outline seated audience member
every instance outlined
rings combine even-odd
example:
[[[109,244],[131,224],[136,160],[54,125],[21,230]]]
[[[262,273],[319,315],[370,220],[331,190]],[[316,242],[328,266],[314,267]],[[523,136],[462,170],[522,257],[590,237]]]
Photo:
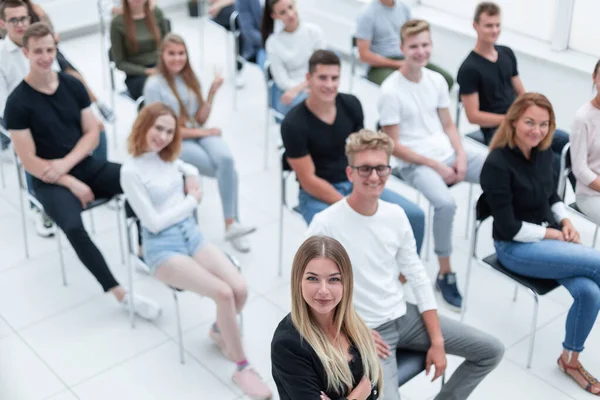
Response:
[[[280,323],[276,329],[271,346],[272,373],[281,400],[320,399],[349,399],[372,400],[381,398],[382,372],[371,333],[352,306],[353,290],[353,268],[347,252],[337,240],[324,236],[314,236],[307,239],[299,248],[294,258],[291,276],[292,298],[292,310]]]
[[[294,171],[300,184],[299,199],[300,212],[309,225],[314,215],[347,196],[352,190],[352,183],[348,180],[345,170],[348,164],[344,151],[344,147],[348,136],[364,127],[364,116],[360,102],[354,95],[338,93],[340,70],[340,61],[335,53],[325,50],[318,50],[311,57],[309,63],[309,71],[306,78],[310,93],[307,99],[290,111],[281,125],[281,133],[285,150],[286,160]],[[405,210],[415,233],[418,250],[422,244],[424,232],[424,213],[418,206],[393,191],[382,188],[382,200],[397,204]]]
[[[125,83],[130,95],[135,99],[139,98],[142,94],[146,78],[159,72],[156,67],[158,60],[158,50],[162,39],[167,33],[166,23],[161,9],[157,5],[152,8],[149,0],[123,0],[123,13],[114,17],[111,23],[110,33],[111,41],[111,52],[117,68],[126,74]]]
[[[308,61],[314,51],[325,47],[322,30],[317,26],[307,22],[300,21],[294,0],[267,0],[263,15],[262,34],[272,75],[275,83],[273,96],[275,101],[274,108],[285,116],[294,106],[302,102],[307,96],[307,86],[306,77]],[[283,29],[274,33],[275,20],[282,21]]]
[[[507,111],[517,96],[526,92],[518,72],[516,56],[509,47],[496,44],[501,31],[501,12],[499,6],[491,2],[483,2],[478,4],[474,16],[473,26],[477,34],[477,41],[474,49],[464,61],[459,70],[457,80],[460,86],[460,96],[469,122],[480,126],[485,140],[485,144],[489,145],[496,130],[505,118]],[[553,136],[552,149],[554,153],[554,176],[557,183],[560,166],[560,156],[562,149],[569,141],[568,133],[557,129]]]
[[[594,85],[597,91],[596,96],[580,108],[576,113],[570,138],[572,171],[577,180],[576,187],[576,203],[580,210],[600,226],[600,61],[598,61],[594,69],[593,76]]]
[[[567,213],[554,188],[552,172],[553,165],[551,144],[555,126],[555,118],[552,106],[545,96],[535,93],[527,93],[518,97],[508,111],[490,145],[490,153],[484,164],[481,175],[481,186],[493,217],[493,235],[497,256],[502,265],[515,273],[534,278],[555,279],[567,289],[575,299],[566,317],[566,330],[562,354],[558,360],[558,367],[591,394],[600,395],[600,383],[579,363],[579,357],[600,309],[600,251],[581,245],[579,234],[567,217]]]
[[[30,65],[22,50],[22,40],[24,32],[30,25],[30,15],[26,4],[20,0],[4,0],[0,5],[0,26],[7,27],[7,37],[0,42],[0,91],[0,124],[5,128],[4,118],[6,102],[10,93],[20,84],[30,71]],[[36,231],[40,237],[51,237],[56,231],[53,221],[43,212],[32,205],[31,209],[33,213]],[[107,149],[106,136],[101,122],[97,121],[100,131],[100,141],[93,153],[97,158],[107,160]],[[25,174],[29,193],[35,196],[31,174]],[[6,136],[0,135],[0,143],[2,150],[7,150],[10,141]],[[9,151],[3,151],[3,160],[13,159]],[[61,71],[58,64],[55,60],[52,65],[53,71]]]
[[[164,39],[161,46],[158,67],[159,73],[149,78],[144,89],[144,96],[147,103],[159,101],[170,106],[177,113],[183,140],[180,157],[183,161],[193,165],[204,175],[217,178],[219,187],[225,221],[226,237],[238,251],[246,252],[250,250],[250,243],[244,236],[255,231],[255,227],[245,226],[238,221],[238,177],[232,153],[222,136],[220,128],[208,128],[202,127],[210,116],[213,99],[223,82],[223,78],[217,73],[205,101],[202,95],[200,83],[191,67],[185,42],[180,36],[170,33]]]
[[[141,222],[144,247],[144,258],[153,275],[171,287],[191,291],[214,300],[217,306],[217,321],[210,329],[209,336],[219,347],[225,356],[236,363],[237,367],[232,379],[244,393],[254,399],[271,399],[270,390],[246,359],[236,318],[237,313],[241,312],[247,298],[247,285],[240,273],[221,250],[207,242],[199,230],[194,213],[202,196],[198,172],[196,168],[177,159],[181,145],[181,129],[174,111],[165,104],[154,102],[143,108],[134,124],[129,140],[129,152],[134,158],[124,164],[121,173],[121,184],[132,207]]]
[[[9,129],[15,150],[26,171],[34,176],[33,183],[36,197],[46,212],[64,233],[82,262],[101,284],[105,292],[110,291],[121,303],[126,311],[131,303],[136,313],[142,317],[151,320],[159,317],[160,309],[154,302],[137,295],[131,297],[116,281],[98,248],[93,243],[84,227],[80,213],[95,199],[110,197],[123,192],[119,183],[120,165],[96,158],[89,153],[97,146],[99,135],[95,118],[90,107],[91,103],[83,85],[75,78],[67,74],[54,72],[50,66],[56,55],[56,43],[51,29],[45,23],[34,23],[23,34],[23,51],[30,62],[30,71],[23,81],[13,90],[7,101],[5,112],[7,129]]]
[[[400,47],[400,30],[404,23],[411,19],[411,13],[409,7],[399,0],[371,0],[358,17],[355,36],[357,40],[357,45],[361,61],[369,65],[367,77],[370,81],[379,85],[393,72],[403,66],[404,54]],[[448,87],[452,88],[454,81],[452,76],[446,71],[429,62],[426,67],[443,75]]]
[[[261,29],[263,14],[263,10],[264,0],[236,0],[236,7],[239,14],[240,40],[240,54],[246,60],[257,64],[263,68],[266,58],[266,53],[263,44]]]
[[[86,81],[79,71],[69,62],[61,51],[57,49],[56,61],[61,71],[73,76],[79,80],[84,86],[92,103],[94,103],[102,116],[107,122],[112,123],[115,119],[113,110],[107,105],[98,99],[94,92],[89,87]],[[22,0],[27,6],[29,13],[30,19],[29,23],[42,22],[46,23],[53,30],[56,41],[58,44],[60,41],[60,36],[56,31],[48,15],[40,5],[34,3],[30,0]],[[102,126],[100,130],[104,129]]]
[[[401,27],[401,48],[405,56],[402,67],[390,75],[382,85],[378,106],[382,128],[394,141],[394,155],[399,163],[401,177],[423,194],[434,208],[433,225],[433,237],[440,268],[435,285],[450,308],[458,309],[462,308],[462,298],[457,287],[455,274],[451,268],[453,222],[456,211],[456,204],[449,187],[462,181],[478,183],[480,171],[487,154],[481,146],[462,142],[449,110],[450,102],[447,85],[440,73],[425,68],[430,56],[432,47],[429,24],[422,20],[410,20]]]
[[[504,348],[500,341],[483,332],[448,318],[438,316],[434,293],[426,270],[417,253],[413,233],[405,212],[398,206],[381,200],[380,196],[391,171],[389,163],[394,146],[393,141],[383,133],[362,130],[348,137],[346,149],[349,164],[346,168],[347,177],[353,184],[352,193],[315,216],[308,229],[308,235],[326,235],[340,242],[347,250],[353,266],[354,278],[354,292],[353,303],[358,314],[373,331],[383,368],[383,399],[390,400],[399,399],[398,388],[396,350],[403,349],[427,352],[426,370],[429,375],[431,365],[435,367],[434,381],[444,373],[446,366],[446,353],[466,358],[434,399],[466,399],[476,387],[501,361]],[[414,294],[417,304],[407,303],[403,286],[398,284],[398,272],[404,275]]]

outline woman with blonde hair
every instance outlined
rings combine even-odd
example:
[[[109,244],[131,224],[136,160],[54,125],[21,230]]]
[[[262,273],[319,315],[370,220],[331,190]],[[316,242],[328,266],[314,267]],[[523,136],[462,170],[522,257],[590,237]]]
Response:
[[[238,176],[232,153],[224,139],[219,128],[208,128],[204,126],[211,113],[213,100],[224,80],[217,71],[205,100],[203,96],[200,83],[190,64],[189,55],[185,41],[178,35],[170,33],[163,40],[159,53],[158,74],[148,79],[143,93],[147,102],[160,101],[170,106],[177,114],[183,140],[180,158],[198,169],[202,175],[217,178],[225,223],[225,239],[229,241],[236,250],[247,253],[251,248],[246,236],[255,231],[255,227],[243,225],[239,220],[238,209]]]
[[[196,168],[178,159],[181,142],[181,133],[175,112],[165,104],[155,102],[142,109],[135,122],[129,140],[129,151],[133,158],[125,163],[121,170],[121,185],[130,204],[141,222],[144,258],[151,271],[158,279],[175,288],[191,291],[214,300],[217,307],[217,320],[209,332],[209,336],[220,348],[225,356],[236,363],[237,367],[232,378],[244,393],[252,399],[261,400],[271,398],[271,392],[255,370],[248,363],[243,347],[236,316],[242,310],[247,298],[247,285],[244,279],[222,251],[205,239],[198,228],[194,213],[202,196]]]
[[[292,310],[280,323],[275,332],[271,347],[272,372],[281,400],[339,399],[344,398],[366,400],[378,399],[383,380],[382,373],[372,334],[352,306],[353,288],[353,275],[351,262],[345,248],[337,240],[324,236],[311,236],[300,246],[293,261],[291,282]]]
[[[557,361],[560,369],[591,394],[600,395],[600,383],[584,369],[579,360],[582,351],[600,310],[600,251],[581,245],[579,234],[569,219],[564,206],[554,189],[553,170],[552,137],[556,127],[554,111],[551,104],[545,96],[537,93],[524,93],[514,102],[492,140],[490,146],[490,153],[483,166],[480,182],[485,198],[493,217],[493,235],[497,256],[502,265],[513,272],[528,277],[556,280],[570,292],[574,299],[566,319],[566,331],[562,353]]]

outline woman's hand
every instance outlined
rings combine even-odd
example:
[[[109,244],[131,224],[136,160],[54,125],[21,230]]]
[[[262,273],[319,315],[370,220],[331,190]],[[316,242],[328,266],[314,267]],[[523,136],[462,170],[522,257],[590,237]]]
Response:
[[[219,68],[215,67],[213,74],[214,76],[213,81],[211,85],[210,92],[214,96],[216,93],[221,87],[224,81],[224,79],[221,71]]]
[[[391,355],[390,349],[389,345],[385,342],[381,336],[377,331],[373,329],[371,332],[376,346],[376,350],[378,355],[380,358],[385,359]]]
[[[320,400],[332,400],[322,391],[321,391]]]
[[[442,376],[446,369],[447,363],[445,349],[443,344],[432,344],[430,348],[427,353],[426,364],[426,375],[430,375],[429,374],[432,364],[435,368],[435,373],[432,379],[432,382],[441,376]]]
[[[189,175],[185,177],[184,192],[187,194],[194,190],[200,190],[201,188],[200,181],[198,177],[194,175]]]
[[[565,241],[575,243],[581,244],[580,237],[579,233],[578,232],[574,227],[569,219],[566,218],[562,220],[562,234],[564,238]]]
[[[553,228],[546,228],[546,233],[544,237],[544,239],[557,240],[561,241],[565,241],[564,237],[563,232]]]
[[[144,72],[146,76],[151,76],[155,75],[159,73],[158,69],[156,67],[152,67],[150,68],[146,68]]]
[[[359,383],[352,391],[346,398],[352,399],[361,400],[367,400],[371,393],[371,383],[369,379],[364,375]]]
[[[281,97],[280,100],[284,105],[288,106],[291,104],[298,94],[295,90],[291,89],[287,89]]]

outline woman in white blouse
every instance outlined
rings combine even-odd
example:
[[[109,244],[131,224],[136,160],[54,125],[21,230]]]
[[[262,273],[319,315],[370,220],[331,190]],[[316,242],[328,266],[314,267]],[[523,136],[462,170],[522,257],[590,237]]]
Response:
[[[284,115],[292,108],[306,98],[308,63],[309,59],[315,50],[324,49],[323,33],[318,26],[305,22],[300,22],[298,14],[294,0],[267,0],[263,16],[262,35],[270,65],[272,75],[275,83],[273,96],[275,109]],[[275,20],[282,21],[283,29],[274,33]]]
[[[144,257],[151,271],[158,279],[175,288],[191,291],[214,300],[217,306],[217,320],[209,332],[209,336],[220,348],[225,356],[236,363],[237,367],[232,378],[245,394],[254,399],[270,399],[272,393],[253,368],[249,365],[244,352],[236,316],[242,310],[247,298],[247,284],[239,272],[231,263],[223,252],[205,240],[198,228],[194,213],[202,196],[197,169],[177,159],[180,151],[182,136],[175,112],[168,106],[155,101],[143,109],[136,120],[129,138],[129,151],[133,158],[125,163],[121,170],[121,185],[128,200],[141,222]]]

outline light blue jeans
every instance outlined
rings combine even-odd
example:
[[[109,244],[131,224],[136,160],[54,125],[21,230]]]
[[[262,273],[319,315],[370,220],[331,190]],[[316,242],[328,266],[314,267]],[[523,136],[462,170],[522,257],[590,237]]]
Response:
[[[180,159],[198,168],[201,175],[217,178],[224,216],[225,219],[232,218],[237,220],[238,216],[238,177],[232,153],[224,140],[221,136],[209,136],[204,138],[183,140]]]
[[[405,212],[408,218],[414,234],[416,243],[417,251],[420,254],[424,236],[425,220],[424,212],[415,204],[402,196],[388,189],[384,189],[380,197],[381,200],[399,205]],[[330,205],[314,197],[303,189],[299,190],[299,210],[308,225],[317,213],[324,210]],[[353,184],[347,181],[331,184],[342,196],[347,196],[352,192]]]
[[[574,299],[573,303],[567,315],[566,326],[566,333],[563,346],[567,351],[581,352],[600,310],[600,252],[592,248],[578,244],[552,240],[544,240],[533,243],[526,243],[511,241],[495,241],[495,246],[498,258],[504,267],[520,275],[536,278],[555,279],[567,289]]]
[[[272,99],[272,104],[274,109],[280,113],[285,116],[289,111],[297,105],[304,101],[307,97],[307,92],[303,91],[298,94],[289,105],[286,105],[280,100],[285,91],[281,89],[275,84],[273,84],[271,93]]]

